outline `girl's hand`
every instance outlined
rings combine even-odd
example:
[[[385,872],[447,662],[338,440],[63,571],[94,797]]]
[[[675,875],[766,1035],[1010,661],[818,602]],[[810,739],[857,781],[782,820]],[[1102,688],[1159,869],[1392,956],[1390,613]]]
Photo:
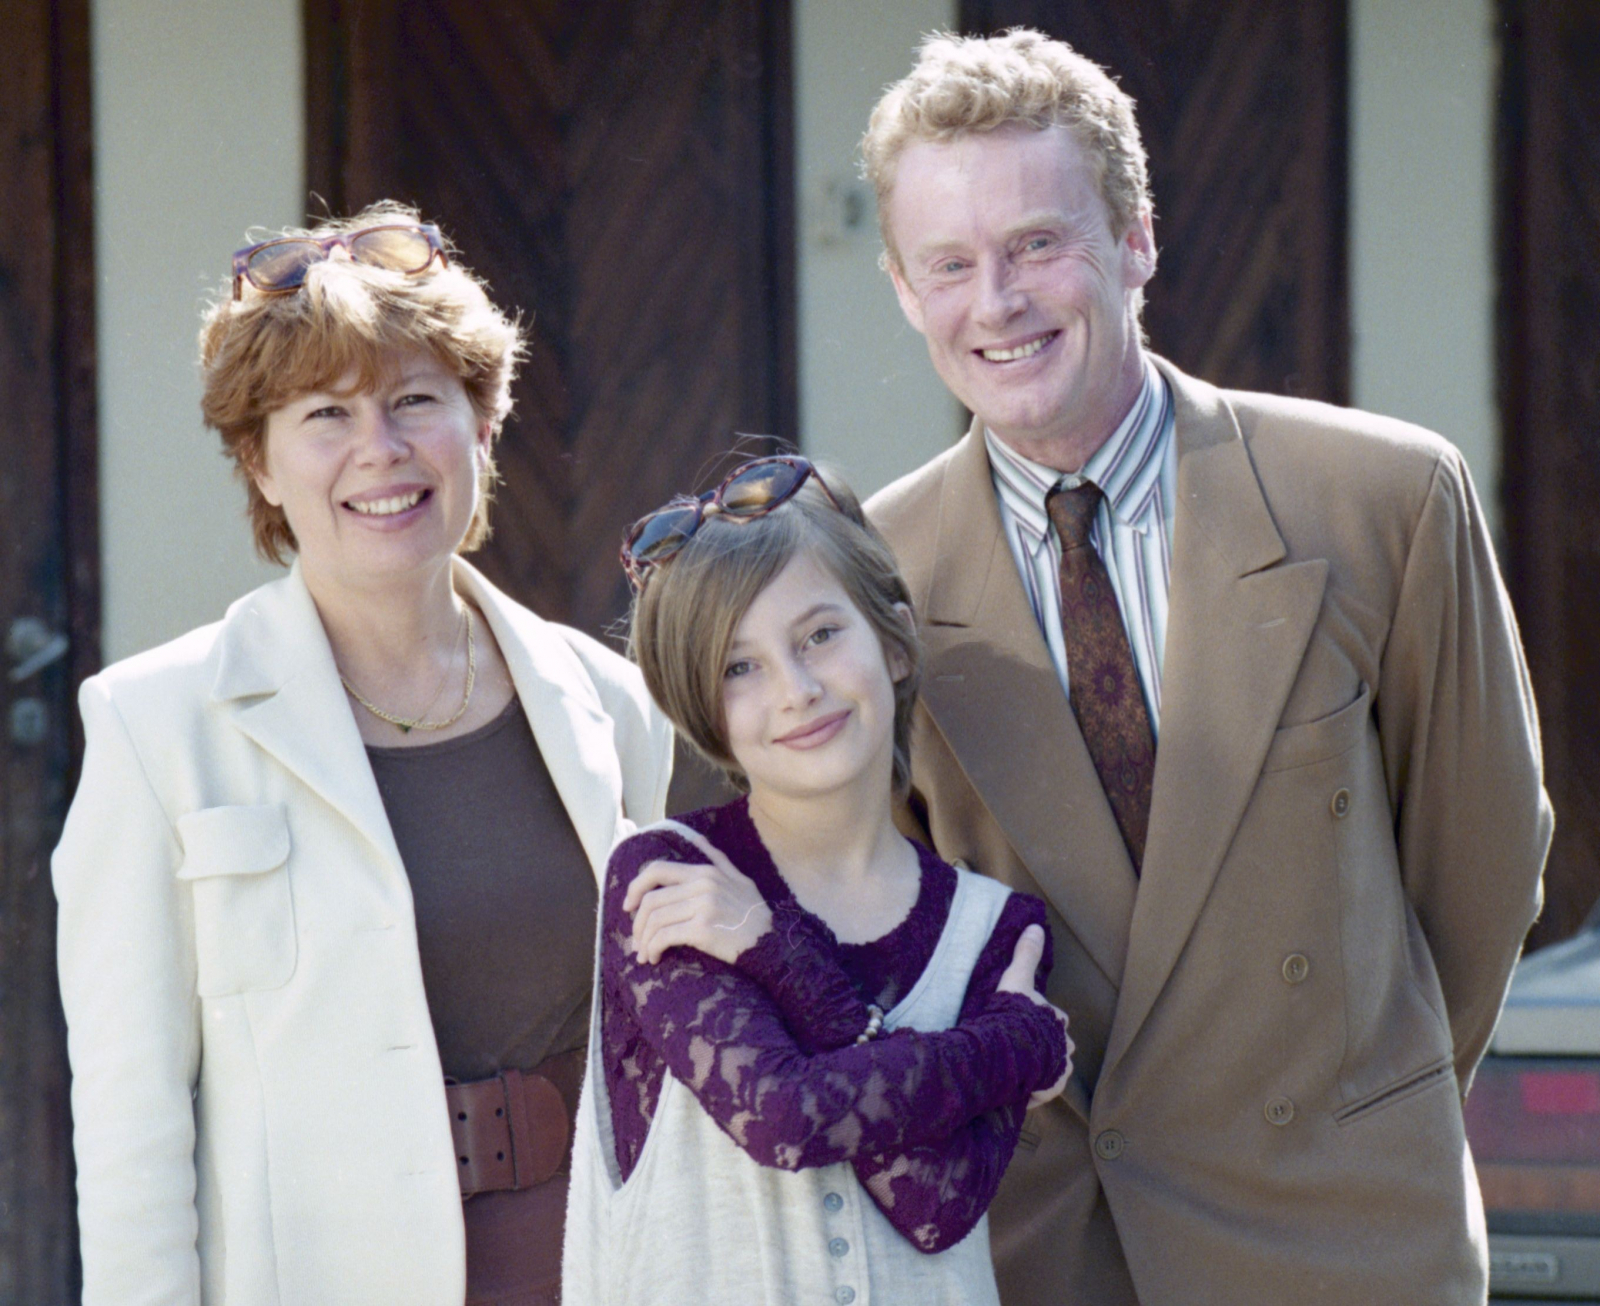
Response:
[[[1070,1035],[1068,1017],[1035,989],[1035,976],[1043,955],[1044,937],[1043,929],[1037,925],[1030,925],[1019,936],[1012,959],[998,982],[996,991],[1022,994],[1035,1003],[1050,1010],[1061,1022],[1066,1043],[1066,1059],[1062,1074],[1054,1083],[1031,1093],[1028,1105],[1029,1110],[1049,1102],[1062,1093],[1070,1076],[1074,1046]]]
[[[645,865],[629,886],[623,908],[633,915],[632,939],[636,956],[655,965],[668,948],[687,945],[731,965],[772,928],[772,912],[751,880],[736,869],[724,854],[702,838],[693,840],[708,863],[688,864],[657,860]]]

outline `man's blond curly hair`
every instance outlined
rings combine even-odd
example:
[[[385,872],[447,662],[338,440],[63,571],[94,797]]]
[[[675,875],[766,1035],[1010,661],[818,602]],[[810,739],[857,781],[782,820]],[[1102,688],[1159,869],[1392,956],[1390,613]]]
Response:
[[[1036,129],[1068,127],[1098,165],[1100,190],[1108,211],[1112,233],[1119,238],[1151,203],[1146,156],[1135,119],[1133,101],[1103,69],[1064,43],[1022,26],[993,37],[965,37],[946,32],[930,34],[920,45],[918,61],[909,75],[888,88],[875,107],[861,145],[866,179],[874,186],[886,251],[898,261],[888,226],[887,209],[899,154],[915,140],[947,141],[968,133],[986,132],[1013,123]]]

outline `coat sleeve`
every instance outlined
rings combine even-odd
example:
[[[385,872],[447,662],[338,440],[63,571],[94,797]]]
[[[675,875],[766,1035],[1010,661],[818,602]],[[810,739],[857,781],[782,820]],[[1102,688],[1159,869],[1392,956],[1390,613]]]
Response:
[[[1376,706],[1404,886],[1431,950],[1446,1001],[1459,1086],[1465,1092],[1494,1027],[1524,937],[1541,906],[1541,877],[1554,823],[1544,788],[1535,704],[1515,621],[1468,473],[1453,449],[1441,456],[1411,539],[1394,622],[1383,656]]]
[[[84,1306],[199,1305],[200,1291],[197,1237],[194,1092],[199,1069],[200,1031],[192,929],[187,899],[175,875],[182,854],[173,828],[153,789],[105,683],[92,678],[79,694],[87,741],[82,776],[51,866],[58,903],[58,964],[73,1076],[72,1092]]]

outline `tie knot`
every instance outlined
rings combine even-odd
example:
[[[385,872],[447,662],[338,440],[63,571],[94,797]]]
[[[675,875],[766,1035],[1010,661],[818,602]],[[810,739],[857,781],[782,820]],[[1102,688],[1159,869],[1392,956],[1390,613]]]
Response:
[[[1055,488],[1046,498],[1046,512],[1059,535],[1063,549],[1084,547],[1088,542],[1090,529],[1103,495],[1099,487],[1087,481],[1074,488]]]

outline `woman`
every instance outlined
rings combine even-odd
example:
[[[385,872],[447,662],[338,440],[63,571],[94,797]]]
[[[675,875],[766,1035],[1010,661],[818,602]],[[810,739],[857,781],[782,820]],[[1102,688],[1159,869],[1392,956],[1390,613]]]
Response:
[[[60,908],[60,969],[72,1064],[85,1302],[430,1303],[556,1301],[568,1134],[587,1031],[595,881],[618,834],[663,812],[671,732],[622,658],[510,601],[458,556],[485,538],[494,440],[508,411],[520,332],[414,212],[385,204],[236,254],[232,293],[207,311],[201,336],[205,415],[244,479],[259,552],[295,562],[287,576],[239,599],[222,621],[94,676],[80,694],[87,744],[83,775],[53,867]]]
[[[738,468],[715,494],[676,503],[633,528],[623,556],[637,587],[631,647],[653,695],[680,730],[749,796],[637,834],[614,852],[605,886],[595,1006],[567,1229],[565,1276],[568,1303],[900,1302],[909,1304],[998,1302],[983,1216],[1009,1160],[1027,1107],[1062,1090],[1070,1060],[1064,1017],[1041,998],[1044,904],[941,861],[896,832],[891,799],[904,786],[919,653],[903,583],[886,548],[839,485],[828,488],[803,459],[770,457]]]

